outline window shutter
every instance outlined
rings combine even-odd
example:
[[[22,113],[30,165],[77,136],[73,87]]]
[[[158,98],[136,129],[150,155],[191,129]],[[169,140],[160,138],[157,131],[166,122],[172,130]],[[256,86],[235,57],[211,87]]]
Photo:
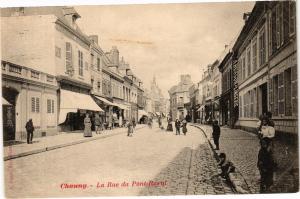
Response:
[[[291,68],[291,86],[292,92],[291,90],[292,96],[292,109],[293,115],[297,116],[298,114],[298,110],[297,106],[298,108],[297,86],[297,65],[296,65]]]
[[[276,15],[276,9],[274,9],[272,10],[271,21],[271,41],[272,55],[275,51],[276,52],[277,47],[276,43],[277,39],[277,34],[276,29],[277,31],[276,24],[277,26]]]
[[[40,103],[39,98],[36,98],[36,112],[39,113],[40,111]]]
[[[274,101],[273,99],[274,105],[273,103],[274,111],[274,116],[278,116],[278,93],[279,89],[278,84],[278,76],[277,74],[274,78],[273,76],[273,91]]]
[[[278,76],[278,108],[279,114],[282,114],[280,115],[284,114],[285,107],[283,106],[285,106],[284,103],[284,96],[285,98],[284,89],[284,80],[283,73],[280,73]]]
[[[274,115],[274,108],[273,103],[274,105],[273,98],[274,100],[273,95],[273,81],[271,77],[269,80],[268,86],[269,84],[269,108],[270,112]]]
[[[52,113],[54,113],[54,100],[52,100]]]
[[[288,41],[289,37],[289,1],[284,1],[283,4],[283,35],[284,43],[286,43]]]
[[[67,72],[71,72],[73,68],[72,63],[72,47],[70,42],[66,42],[66,70]]]
[[[33,96],[31,99],[31,112],[35,112],[35,99]]]
[[[293,34],[295,33],[296,25],[296,1],[289,1],[289,34]]]
[[[51,113],[51,100],[49,99],[47,99],[47,113]]]

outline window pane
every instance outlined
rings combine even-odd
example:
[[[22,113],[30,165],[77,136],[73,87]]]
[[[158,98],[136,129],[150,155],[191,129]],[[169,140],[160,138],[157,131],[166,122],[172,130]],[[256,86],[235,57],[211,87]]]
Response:
[[[47,113],[51,113],[51,100],[49,99],[47,99]]]
[[[39,113],[40,109],[40,105],[39,98],[36,98],[36,112]]]

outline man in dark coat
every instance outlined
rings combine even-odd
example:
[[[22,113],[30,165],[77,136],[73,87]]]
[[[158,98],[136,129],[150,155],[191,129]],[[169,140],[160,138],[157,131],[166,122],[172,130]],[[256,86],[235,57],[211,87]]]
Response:
[[[219,146],[220,130],[220,125],[219,127],[218,122],[217,120],[213,122],[213,127],[212,125],[213,130],[212,134],[214,142],[214,143],[216,147],[216,148],[214,149],[219,150]]]
[[[176,118],[175,125],[176,131],[176,135],[180,135],[180,130],[181,124],[179,120],[177,119]]]
[[[32,119],[28,119],[30,120],[27,122],[25,127],[27,132],[27,144],[32,144],[33,134],[34,128],[33,124]]]
[[[94,120],[95,124],[95,128],[96,134],[98,134],[98,129],[100,132],[99,133],[101,133],[101,128],[102,124],[101,123],[101,119],[99,115],[97,113],[95,116],[95,122]]]

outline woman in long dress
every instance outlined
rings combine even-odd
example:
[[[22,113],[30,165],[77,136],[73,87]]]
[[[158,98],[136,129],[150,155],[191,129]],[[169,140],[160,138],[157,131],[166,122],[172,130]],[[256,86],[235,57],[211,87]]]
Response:
[[[84,130],[84,137],[92,137],[91,125],[91,121],[89,117],[89,114],[86,114],[86,116],[84,120],[84,127],[85,125]]]

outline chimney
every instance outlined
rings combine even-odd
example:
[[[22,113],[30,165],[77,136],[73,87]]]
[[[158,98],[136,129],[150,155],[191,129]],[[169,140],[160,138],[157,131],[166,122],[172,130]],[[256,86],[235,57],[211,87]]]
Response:
[[[90,35],[89,38],[91,40],[95,43],[98,44],[98,35]]]

